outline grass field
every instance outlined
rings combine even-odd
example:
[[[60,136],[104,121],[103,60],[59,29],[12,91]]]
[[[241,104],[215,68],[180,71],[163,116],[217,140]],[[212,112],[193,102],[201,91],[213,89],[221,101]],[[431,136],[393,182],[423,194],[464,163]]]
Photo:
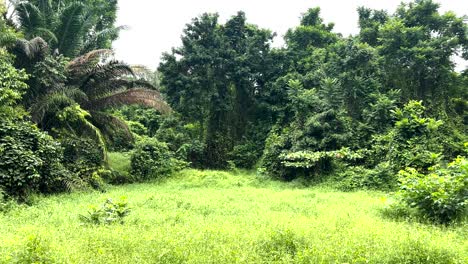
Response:
[[[75,193],[38,199],[31,207],[19,206],[0,214],[0,263],[468,263],[468,233],[466,225],[444,227],[393,220],[383,217],[381,211],[385,204],[384,193],[372,192],[343,193],[324,187],[303,188],[300,184],[274,182],[260,178],[253,174],[187,170],[163,182],[110,187],[107,192]],[[83,225],[79,219],[79,214],[86,214],[90,205],[101,205],[107,198],[118,199],[122,196],[126,197],[132,210],[124,224],[100,225]]]

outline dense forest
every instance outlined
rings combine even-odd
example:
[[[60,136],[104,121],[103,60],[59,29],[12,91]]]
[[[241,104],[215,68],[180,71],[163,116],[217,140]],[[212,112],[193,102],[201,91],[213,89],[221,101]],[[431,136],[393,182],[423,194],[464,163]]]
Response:
[[[306,9],[297,25],[284,35],[285,47],[271,47],[276,33],[249,23],[245,13],[239,12],[224,23],[220,23],[218,14],[203,14],[191,20],[182,32],[181,45],[164,54],[157,71],[115,60],[111,45],[125,27],[116,25],[117,0],[20,0],[0,4],[0,201],[15,200],[19,203],[28,203],[30,195],[41,194],[45,195],[93,188],[104,192],[107,184],[123,184],[160,179],[186,168],[228,170],[255,170],[257,174],[279,181],[300,181],[309,186],[325,182],[342,191],[375,190],[395,192],[402,205],[412,208],[435,223],[447,223],[466,218],[468,194],[468,162],[466,158],[468,146],[468,70],[455,71],[454,57],[468,60],[468,29],[466,17],[458,17],[454,12],[440,13],[438,4],[430,0],[420,0],[400,5],[395,13],[359,7],[359,34],[347,37],[335,32],[333,23],[324,24],[319,8]],[[126,158],[131,161],[128,173],[110,166]]]

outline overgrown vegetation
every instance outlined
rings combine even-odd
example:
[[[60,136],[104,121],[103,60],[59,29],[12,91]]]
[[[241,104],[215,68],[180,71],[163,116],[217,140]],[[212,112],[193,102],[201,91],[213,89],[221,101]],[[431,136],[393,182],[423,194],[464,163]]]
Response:
[[[151,183],[169,184],[171,191],[187,188],[200,204],[195,209],[188,199],[176,200],[176,209],[156,221],[153,210],[141,217],[142,224],[134,229],[140,218],[130,215],[126,202],[108,202],[80,216],[85,225],[87,258],[117,263],[147,261],[137,253],[145,252],[162,262],[202,261],[189,247],[200,250],[200,242],[215,238],[206,260],[215,262],[298,262],[461,263],[466,259],[461,241],[466,241],[466,234],[458,230],[458,225],[466,225],[468,209],[468,169],[466,145],[468,141],[468,70],[456,71],[453,58],[468,60],[468,28],[465,17],[459,17],[452,12],[440,13],[438,4],[431,0],[418,0],[401,4],[394,13],[362,7],[358,9],[360,31],[357,35],[345,37],[334,31],[333,23],[325,24],[317,7],[303,12],[298,26],[287,30],[282,48],[271,47],[276,33],[249,23],[242,10],[221,24],[218,14],[205,13],[191,20],[182,33],[182,45],[164,54],[157,71],[115,60],[111,44],[125,27],[116,25],[117,1],[31,0],[10,0],[8,9],[0,2],[0,226],[9,225],[15,212],[27,216],[21,203],[34,206],[36,200],[50,201],[41,196],[76,191],[118,192],[112,185]],[[68,247],[55,245],[66,238],[60,235],[58,240],[36,232],[20,238],[25,241],[17,243],[11,225],[5,238],[0,237],[0,254],[0,262],[27,263],[84,262],[74,251],[67,260]],[[336,211],[331,225],[318,212],[329,216],[331,211],[315,209],[338,197],[369,200],[379,192],[388,192],[394,202],[380,215],[369,214],[375,209],[359,209],[352,203],[338,209],[348,213],[348,218]],[[226,189],[239,196],[247,195],[250,200],[235,203],[233,209],[219,203],[214,209],[200,198],[220,190]],[[114,221],[123,224],[108,226],[127,236],[133,229],[138,237],[117,245],[108,231],[104,240],[96,239],[96,234],[86,229],[95,224],[98,231]],[[219,220],[220,215],[255,214],[276,225],[256,225],[252,217],[226,218],[250,224],[247,229]],[[167,209],[163,202],[174,202],[162,194],[157,201],[140,197],[135,208]],[[292,191],[287,188],[311,188],[319,183],[341,191],[319,190],[326,193],[313,207],[304,200],[315,198],[314,189]],[[176,225],[190,218],[204,219],[217,210],[222,210],[211,223],[202,227],[197,222],[186,229]],[[277,203],[268,208],[263,203],[256,213],[243,207],[263,197],[263,193]],[[409,226],[419,237],[410,236],[399,224],[376,219],[391,216],[393,220],[420,221]],[[228,170],[240,174],[242,170],[256,171],[256,178],[250,175],[235,176],[227,173],[190,171],[185,168]],[[274,220],[286,218],[279,211],[295,220],[300,228]],[[326,222],[325,230],[308,223],[314,217]],[[378,225],[370,232],[358,228],[358,222]],[[144,229],[166,234],[160,238],[144,236]],[[145,185],[130,185],[120,189],[131,192]],[[55,219],[59,225],[73,229],[75,222],[64,226],[62,216]],[[166,222],[171,222],[174,234],[167,235],[167,228]],[[203,239],[193,233],[200,228],[205,231]],[[86,247],[79,238],[68,233],[77,244]],[[356,222],[347,219],[358,209]],[[389,238],[392,229],[399,233],[396,239]],[[120,249],[129,251],[130,255],[114,253]],[[141,251],[125,247],[143,245]],[[163,187],[147,185],[160,191],[167,191]],[[434,237],[448,244],[435,244]],[[227,225],[240,234],[229,233]]]
[[[232,173],[217,171],[203,171],[187,170],[163,182],[128,185],[109,188],[107,192],[77,193],[53,196],[41,199],[29,207],[15,207],[6,213],[0,213],[0,263],[29,263],[28,259],[50,263],[172,263],[327,263],[465,263],[468,253],[466,244],[467,234],[465,225],[459,224],[448,227],[422,224],[414,221],[397,221],[382,216],[380,210],[386,206],[385,193],[373,191],[346,193],[319,186],[307,188],[297,181],[288,183],[274,181],[248,173]],[[83,224],[78,215],[88,215],[90,205],[100,205],[110,197],[117,198],[126,195],[131,212],[123,218],[125,223],[103,224]]]

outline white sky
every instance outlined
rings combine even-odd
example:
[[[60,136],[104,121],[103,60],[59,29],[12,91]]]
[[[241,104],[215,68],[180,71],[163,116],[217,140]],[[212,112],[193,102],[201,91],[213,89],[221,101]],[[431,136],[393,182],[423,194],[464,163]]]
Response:
[[[167,1],[149,0],[119,0],[118,25],[126,25],[130,28],[120,33],[120,37],[114,44],[117,58],[131,64],[144,65],[153,69],[158,66],[161,54],[168,51],[172,48],[181,44],[180,38],[185,25],[191,22],[191,19],[205,12],[216,12],[220,14],[220,22],[224,22],[241,10],[246,13],[248,23],[256,24],[260,27],[269,29],[278,34],[275,40],[275,45],[283,45],[282,37],[288,29],[299,25],[299,16],[309,8],[317,6],[321,7],[321,16],[326,23],[335,22],[335,32],[341,33],[345,36],[357,34],[359,30],[357,24],[358,17],[356,9],[360,6],[364,6],[374,9],[386,9],[392,14],[402,0],[269,0],[171,0]],[[450,10],[454,11],[460,16],[468,14],[468,0],[437,0],[441,5],[441,12]],[[464,69],[468,64],[466,61],[458,59],[458,68]]]

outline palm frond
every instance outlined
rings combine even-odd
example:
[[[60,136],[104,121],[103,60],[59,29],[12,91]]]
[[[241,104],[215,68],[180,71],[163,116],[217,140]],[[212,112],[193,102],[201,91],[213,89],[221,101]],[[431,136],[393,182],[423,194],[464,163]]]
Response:
[[[136,104],[153,108],[162,113],[165,114],[172,112],[172,110],[168,104],[164,100],[161,95],[158,91],[146,89],[138,88],[134,88],[121,92],[96,100],[90,102],[89,108],[93,110],[98,110],[103,109],[114,106]]]
[[[136,77],[143,80],[150,81],[154,80],[157,75],[157,72],[154,71],[143,65],[132,65],[132,68],[134,72]]]
[[[87,91],[88,96],[92,99],[95,99],[104,97],[114,93],[123,91],[134,88],[143,88],[147,89],[156,90],[156,88],[150,83],[144,80],[120,79],[108,79],[100,82],[94,83],[89,87],[82,87],[83,90]]]
[[[65,94],[58,92],[53,92],[42,96],[36,100],[36,102],[32,104],[31,108],[29,109],[33,122],[38,124],[42,124],[46,121],[44,119],[47,113],[55,113],[63,109],[64,107],[69,106],[76,102]]]
[[[55,32],[55,34],[59,40],[57,47],[60,53],[68,57],[72,57],[76,56],[82,47],[83,41],[82,36],[84,25],[85,6],[80,2],[76,1],[68,5],[61,11],[59,19],[58,18],[59,23]]]
[[[75,87],[57,87],[48,93],[41,96],[33,103],[30,109],[31,114],[34,122],[38,123],[42,123],[46,113],[51,112],[60,111],[64,107],[68,106],[74,103],[85,104],[88,100],[87,95],[79,89]]]
[[[107,150],[104,136],[101,132],[98,127],[97,127],[90,121],[86,118],[85,118],[81,121],[83,121],[83,126],[80,126],[83,128],[82,133],[87,134],[92,137],[96,139],[97,143],[100,145],[102,152],[102,156],[105,164],[108,161],[107,156]]]
[[[42,38],[38,37],[28,41],[29,40],[19,39],[16,42],[16,43],[12,49],[12,53],[16,55],[18,60],[22,61],[23,64],[29,61],[38,61],[46,57],[49,52],[49,47],[47,43]]]
[[[29,1],[21,1],[16,3],[14,7],[16,14],[18,20],[22,29],[26,36],[26,38],[31,38],[36,37],[36,29],[44,27],[44,18],[40,9],[35,5]]]
[[[104,43],[110,39],[112,40],[117,38],[119,34],[122,30],[125,30],[129,27],[125,26],[119,26],[117,27],[107,28],[107,29],[93,33],[86,41],[84,45],[84,51],[90,51],[95,49],[99,47],[104,47],[106,43]]]
[[[91,121],[100,130],[104,137],[110,141],[112,141],[117,131],[123,132],[123,134],[118,134],[125,136],[125,139],[129,142],[134,142],[134,138],[132,133],[129,128],[126,122],[119,118],[113,115],[103,112],[94,111],[90,111],[91,117]]]
[[[33,2],[33,3],[40,11],[44,20],[44,26],[47,28],[52,28],[54,24],[55,20],[54,21],[55,15],[55,10],[53,9],[53,5],[56,7],[57,3],[52,3],[52,1],[56,2],[54,1],[56,0],[37,0],[31,1],[29,0],[29,2]]]
[[[78,80],[85,80],[80,83],[76,83],[76,85],[80,86],[85,92],[91,87],[97,83],[110,79],[120,78],[126,76],[134,76],[133,72],[131,68],[128,64],[122,62],[116,61],[111,61],[101,65],[97,65],[93,68],[89,70],[85,76],[74,76],[73,79]]]
[[[69,86],[68,86],[58,90],[56,90],[56,92],[60,92],[67,96],[79,104],[83,104],[89,101],[87,94],[85,94],[82,90],[77,87]]]
[[[75,77],[81,77],[87,75],[95,67],[102,61],[104,61],[109,58],[114,56],[114,51],[107,49],[100,49],[98,50],[94,50],[85,54],[74,59],[68,64],[67,69],[70,76]]]
[[[131,88],[143,88],[152,90],[156,90],[157,89],[154,85],[143,79],[138,79],[136,80],[129,80],[129,85],[126,87]]]
[[[38,36],[44,39],[48,43],[58,43],[58,40],[55,34],[50,30],[46,28],[37,28],[36,31]]]

